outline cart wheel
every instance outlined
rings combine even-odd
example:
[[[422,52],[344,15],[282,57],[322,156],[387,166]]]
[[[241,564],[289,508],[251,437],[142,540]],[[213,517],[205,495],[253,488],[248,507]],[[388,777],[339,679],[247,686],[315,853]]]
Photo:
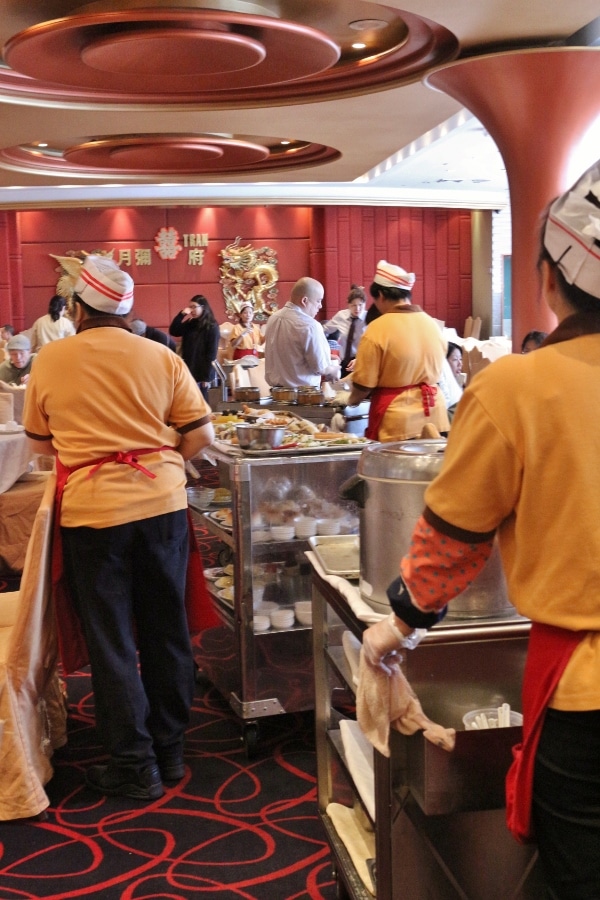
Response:
[[[243,734],[242,738],[244,743],[246,755],[249,760],[255,758],[258,749],[259,731],[258,723],[254,722],[246,722],[243,727]]]
[[[231,560],[233,555],[231,550],[227,545],[219,551],[217,559],[219,566],[223,567],[229,564]]]

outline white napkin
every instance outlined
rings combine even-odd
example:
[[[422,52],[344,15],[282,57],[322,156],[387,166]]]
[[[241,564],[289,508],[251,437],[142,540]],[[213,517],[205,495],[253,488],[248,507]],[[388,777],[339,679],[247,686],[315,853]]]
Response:
[[[365,736],[357,722],[349,719],[341,719],[340,724],[340,732],[347,766],[355,786],[373,822],[375,821],[374,775],[373,746]]]
[[[362,598],[358,587],[346,579],[339,576],[330,575],[325,573],[313,551],[305,551],[305,555],[319,576],[337,590],[348,603],[354,614],[359,620],[367,623],[372,624],[386,618],[385,614],[375,612]]]

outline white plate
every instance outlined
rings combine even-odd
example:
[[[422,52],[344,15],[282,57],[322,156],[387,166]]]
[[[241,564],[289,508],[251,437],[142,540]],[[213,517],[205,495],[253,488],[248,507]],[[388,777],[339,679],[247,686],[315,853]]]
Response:
[[[204,570],[204,575],[207,580],[214,582],[219,578],[224,575],[224,568],[208,568]]]

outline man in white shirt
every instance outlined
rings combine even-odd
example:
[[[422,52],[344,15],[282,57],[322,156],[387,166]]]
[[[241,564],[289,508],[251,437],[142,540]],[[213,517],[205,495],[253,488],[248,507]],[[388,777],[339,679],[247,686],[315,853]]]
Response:
[[[320,387],[322,376],[339,377],[339,364],[331,359],[330,348],[321,325],[315,319],[322,305],[324,289],[321,283],[311,277],[303,277],[296,282],[291,291],[290,300],[268,320],[265,332],[265,379],[270,385],[293,388],[304,387]]]

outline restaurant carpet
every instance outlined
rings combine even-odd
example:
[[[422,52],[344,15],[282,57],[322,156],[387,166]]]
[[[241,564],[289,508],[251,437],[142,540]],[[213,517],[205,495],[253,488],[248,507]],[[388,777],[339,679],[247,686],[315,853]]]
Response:
[[[105,759],[94,725],[94,712],[89,669],[85,669],[66,679],[69,710],[68,744],[53,756],[55,775],[47,787],[50,804],[46,821],[0,822],[0,900],[62,900],[84,897],[112,900],[186,900],[207,895],[222,900],[332,900],[337,896],[329,850],[317,812],[313,712],[262,718],[259,745],[249,761],[241,737],[241,725],[227,701],[209,683],[198,683],[185,743],[186,776],[179,783],[167,787],[163,797],[151,803],[99,796],[84,785],[84,769]],[[220,544],[197,525],[197,534],[205,566],[214,565]],[[212,629],[194,637],[195,655],[201,661],[203,641],[210,641]],[[0,591],[15,588],[6,586],[8,579],[0,576]]]

